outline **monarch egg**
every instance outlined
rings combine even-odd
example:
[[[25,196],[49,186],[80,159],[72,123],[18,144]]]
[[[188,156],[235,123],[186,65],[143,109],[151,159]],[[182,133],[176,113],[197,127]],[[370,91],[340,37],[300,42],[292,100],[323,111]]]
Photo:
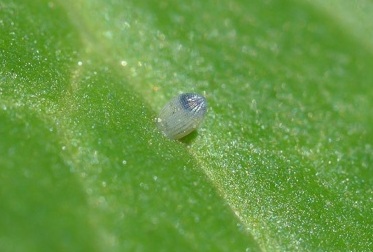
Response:
[[[172,139],[179,139],[187,135],[196,129],[200,125],[204,118],[207,110],[207,102],[205,98],[201,95],[193,93],[184,93],[172,99],[165,105],[161,111],[157,119],[158,128],[168,137]]]

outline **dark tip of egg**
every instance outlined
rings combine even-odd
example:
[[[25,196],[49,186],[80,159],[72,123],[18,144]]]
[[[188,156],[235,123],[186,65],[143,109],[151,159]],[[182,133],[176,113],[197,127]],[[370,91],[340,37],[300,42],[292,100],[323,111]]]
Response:
[[[185,110],[201,113],[202,112],[203,113],[206,111],[207,107],[207,103],[206,99],[202,96],[198,94],[192,93],[187,93],[179,95],[180,103]]]

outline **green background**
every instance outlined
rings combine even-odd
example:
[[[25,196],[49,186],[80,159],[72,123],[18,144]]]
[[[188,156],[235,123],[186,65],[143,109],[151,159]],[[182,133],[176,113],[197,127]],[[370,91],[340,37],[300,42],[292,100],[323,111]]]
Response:
[[[199,1],[64,0],[55,1],[1,0],[0,5],[0,251],[316,251],[373,250],[373,35],[372,2],[343,0],[259,1]],[[166,102],[181,92],[197,92],[205,95],[209,103],[208,115],[200,129],[181,141],[168,140],[158,131],[154,122],[158,112]]]

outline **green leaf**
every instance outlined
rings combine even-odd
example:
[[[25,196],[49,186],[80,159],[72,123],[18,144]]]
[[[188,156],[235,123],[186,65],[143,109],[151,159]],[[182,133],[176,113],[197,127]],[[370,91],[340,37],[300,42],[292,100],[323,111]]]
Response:
[[[213,1],[80,1],[4,0],[0,7],[0,251],[314,251],[373,250],[373,126],[373,71],[370,2],[362,1],[355,5],[346,0],[339,1],[333,9],[333,1],[232,1],[217,3]],[[167,101],[179,93],[191,91],[205,94],[209,104],[208,116],[201,128],[181,141],[169,140],[158,131],[154,121],[158,112]]]

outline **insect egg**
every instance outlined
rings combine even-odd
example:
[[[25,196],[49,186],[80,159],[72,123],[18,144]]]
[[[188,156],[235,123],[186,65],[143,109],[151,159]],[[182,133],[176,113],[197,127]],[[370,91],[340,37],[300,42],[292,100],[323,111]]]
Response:
[[[187,135],[196,129],[202,122],[205,116],[207,109],[207,102],[205,98],[201,95],[193,93],[184,93],[170,100],[163,108],[160,112],[157,120],[158,128],[168,137],[172,139],[179,139]]]

